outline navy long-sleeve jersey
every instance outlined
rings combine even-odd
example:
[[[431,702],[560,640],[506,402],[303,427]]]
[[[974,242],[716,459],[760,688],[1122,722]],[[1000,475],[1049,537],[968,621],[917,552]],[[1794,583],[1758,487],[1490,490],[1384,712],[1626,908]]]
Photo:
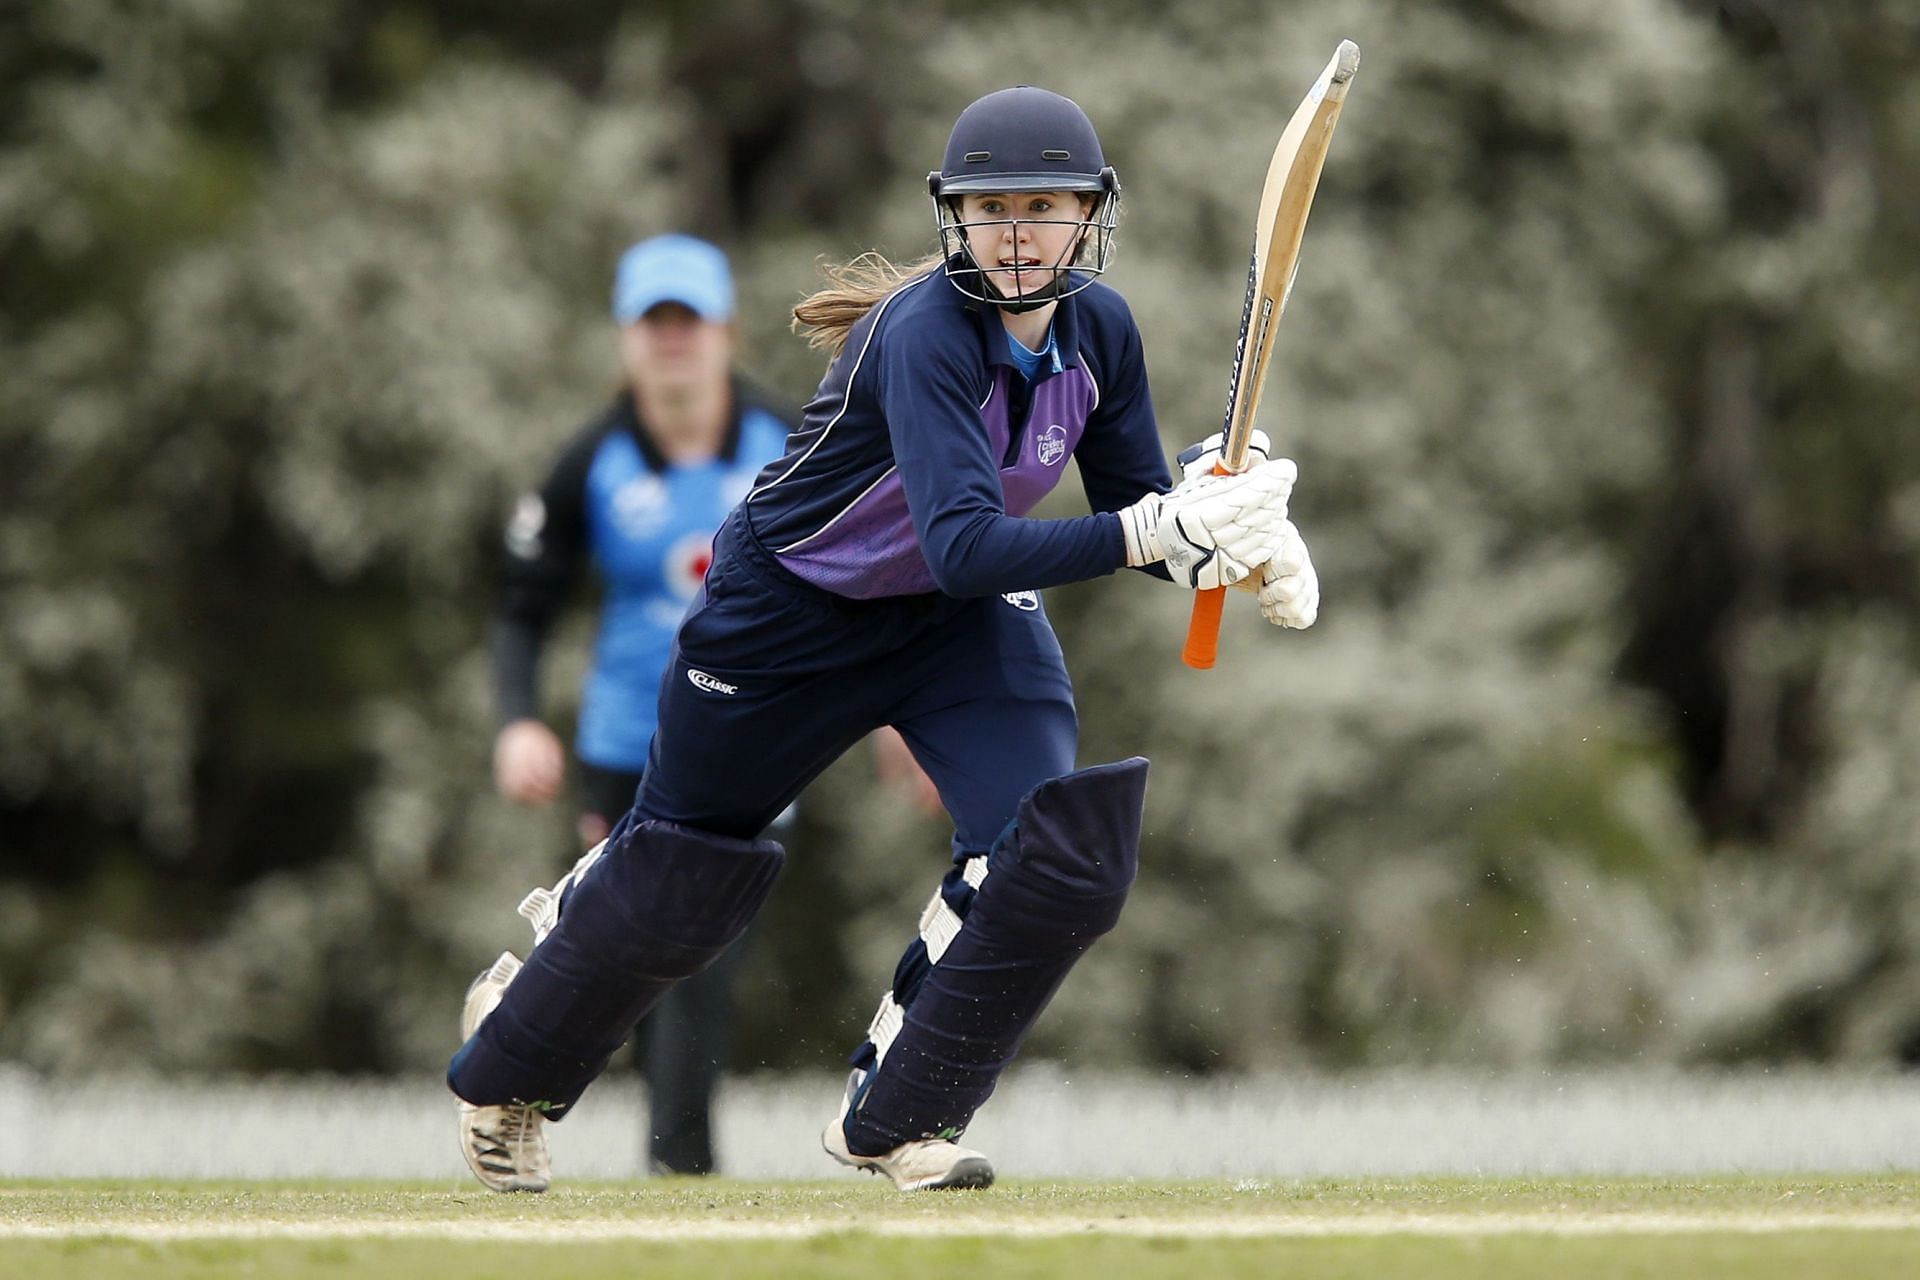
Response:
[[[862,599],[937,591],[963,598],[1034,589],[1100,576],[1126,565],[1118,508],[1171,486],[1150,397],[1138,330],[1121,295],[1098,282],[1059,302],[1053,321],[1054,356],[1028,381],[1015,366],[997,309],[963,296],[937,267],[897,288],[854,326],[782,456],[762,471],[745,505],[755,535],[795,576],[839,595]],[[1068,456],[1076,459],[1093,515],[1053,520],[1020,519],[1058,483]]]

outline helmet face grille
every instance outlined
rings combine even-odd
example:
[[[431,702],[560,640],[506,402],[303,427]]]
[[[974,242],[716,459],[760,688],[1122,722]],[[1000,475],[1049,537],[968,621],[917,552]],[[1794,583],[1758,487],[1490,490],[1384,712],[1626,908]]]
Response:
[[[1080,233],[1070,262],[1063,264],[1047,286],[1009,298],[994,286],[993,276],[1006,274],[983,266],[974,255],[967,238],[968,227],[1016,227],[1031,220],[1001,218],[962,222],[959,215],[959,199],[934,196],[933,201],[944,262],[944,273],[958,291],[972,299],[1018,313],[1081,292],[1111,265],[1120,199],[1118,191],[1098,196],[1084,219],[1064,224],[1076,227]],[[1049,226],[1063,225],[1058,221],[1049,221]]]

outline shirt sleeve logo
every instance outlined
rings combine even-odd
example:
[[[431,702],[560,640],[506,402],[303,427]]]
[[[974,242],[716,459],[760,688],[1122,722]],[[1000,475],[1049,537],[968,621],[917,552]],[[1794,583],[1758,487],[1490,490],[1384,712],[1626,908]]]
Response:
[[[1066,429],[1058,423],[1050,425],[1037,439],[1037,460],[1044,466],[1054,466],[1061,462],[1066,452]]]
[[[1038,593],[1032,590],[1025,590],[1003,594],[1002,598],[1008,604],[1022,611],[1034,612],[1039,610],[1040,604]]]
[[[531,560],[539,558],[542,551],[541,534],[544,528],[546,515],[543,500],[536,494],[525,494],[518,499],[505,532],[505,541],[508,551],[517,558]]]

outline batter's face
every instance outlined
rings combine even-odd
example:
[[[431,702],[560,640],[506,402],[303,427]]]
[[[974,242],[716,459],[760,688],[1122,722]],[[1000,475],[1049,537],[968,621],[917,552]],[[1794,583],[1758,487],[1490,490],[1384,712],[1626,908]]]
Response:
[[[1070,265],[1081,240],[1092,201],[1074,192],[1024,192],[1001,194],[969,194],[961,197],[960,217],[973,258],[1000,296],[1014,300],[1046,287]]]

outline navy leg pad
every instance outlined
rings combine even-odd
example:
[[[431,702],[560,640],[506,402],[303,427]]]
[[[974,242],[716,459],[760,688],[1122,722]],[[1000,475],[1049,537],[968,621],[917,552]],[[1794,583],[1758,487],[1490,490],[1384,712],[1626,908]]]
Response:
[[[958,1133],[990,1095],[999,1075],[1082,952],[1116,923],[1136,874],[1148,761],[1138,757],[1049,780],[1023,798],[1014,820],[989,852],[989,869],[956,936],[924,974],[862,1105],[845,1126],[851,1150],[875,1155],[912,1139]]]
[[[633,1028],[672,984],[704,969],[738,938],[768,896],[784,862],[784,851],[773,841],[743,841],[654,820],[629,827],[568,893],[553,931],[532,952],[495,1012],[453,1060],[448,1080],[456,1095],[478,1104],[545,1102],[551,1119],[563,1115],[631,1034]]]
[[[1085,947],[1115,925],[1136,875],[1148,761],[1138,758],[1090,768],[1044,783],[1023,799],[1014,820],[989,855],[989,873],[967,914],[967,929],[989,931],[1009,942],[1026,936],[1043,945]]]

